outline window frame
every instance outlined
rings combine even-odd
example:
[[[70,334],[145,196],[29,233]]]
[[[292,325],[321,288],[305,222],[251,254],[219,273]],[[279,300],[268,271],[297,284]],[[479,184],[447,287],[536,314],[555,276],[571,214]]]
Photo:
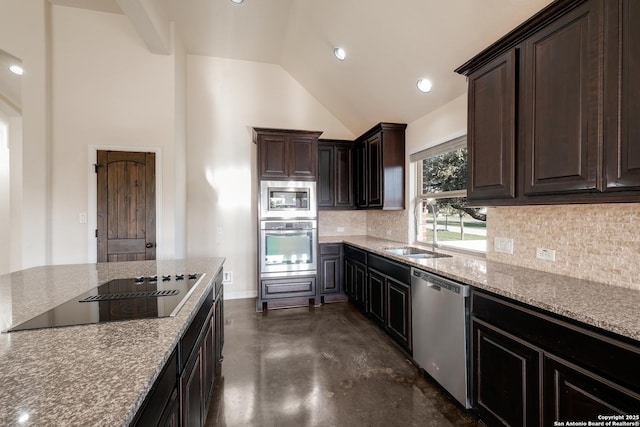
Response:
[[[440,241],[425,242],[418,239],[420,227],[418,210],[426,203],[431,200],[451,198],[467,197],[467,189],[462,189],[449,191],[433,192],[423,192],[424,185],[423,161],[430,158],[463,148],[467,148],[467,135],[465,134],[460,136],[428,148],[410,155],[410,162],[416,164],[416,194],[414,200],[414,214],[415,228],[413,237],[416,244],[432,246],[437,248],[460,252],[480,256],[486,256],[486,249],[483,251],[465,248],[454,247]]]

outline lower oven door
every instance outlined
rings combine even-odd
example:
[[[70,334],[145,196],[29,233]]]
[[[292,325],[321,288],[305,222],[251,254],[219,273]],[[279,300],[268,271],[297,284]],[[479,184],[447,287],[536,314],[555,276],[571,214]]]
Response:
[[[262,277],[271,277],[295,274],[315,274],[317,266],[317,230],[315,226],[315,221],[300,221],[296,222],[276,221],[262,221],[260,233],[260,248],[261,266],[260,273]]]

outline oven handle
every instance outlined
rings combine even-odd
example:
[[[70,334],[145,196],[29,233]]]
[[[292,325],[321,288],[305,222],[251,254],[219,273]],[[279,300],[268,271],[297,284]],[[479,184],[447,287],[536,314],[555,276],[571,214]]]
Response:
[[[263,229],[264,232],[270,234],[288,235],[295,234],[299,234],[302,232],[313,231],[313,229],[305,229],[285,230],[269,230]]]

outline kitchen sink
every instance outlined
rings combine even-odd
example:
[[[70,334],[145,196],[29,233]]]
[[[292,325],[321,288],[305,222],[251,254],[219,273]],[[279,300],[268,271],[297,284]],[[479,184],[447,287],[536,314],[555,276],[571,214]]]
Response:
[[[395,247],[383,248],[383,251],[392,254],[416,259],[427,258],[432,258],[451,257],[451,255],[444,254],[431,251],[424,249],[408,246],[403,247]]]

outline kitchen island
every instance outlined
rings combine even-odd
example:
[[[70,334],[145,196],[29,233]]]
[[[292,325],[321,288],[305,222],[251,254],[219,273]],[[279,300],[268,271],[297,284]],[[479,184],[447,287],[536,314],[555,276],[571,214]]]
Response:
[[[205,299],[211,294],[215,277],[222,271],[224,258],[209,258],[167,261],[147,261],[38,267],[0,276],[0,330],[5,331],[10,327],[40,314],[86,291],[110,280],[137,276],[172,275],[197,272],[205,275],[175,317],[156,318],[13,332],[0,335],[0,425],[78,425],[87,426],[110,425],[129,425],[138,413],[154,383]]]

